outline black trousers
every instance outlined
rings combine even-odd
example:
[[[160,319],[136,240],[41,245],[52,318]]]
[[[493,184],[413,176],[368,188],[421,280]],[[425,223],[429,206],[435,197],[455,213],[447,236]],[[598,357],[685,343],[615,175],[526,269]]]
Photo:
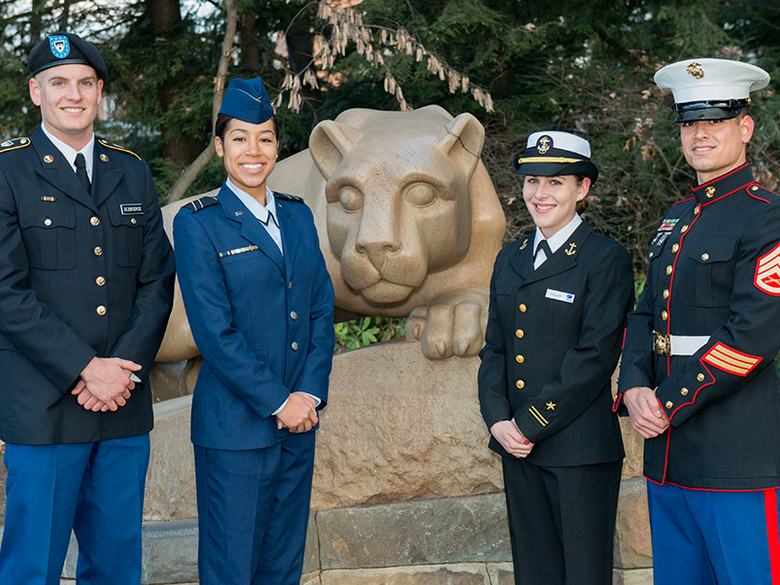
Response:
[[[570,467],[543,467],[531,464],[522,459],[502,459],[516,585],[612,585],[613,543],[622,465],[622,461]]]

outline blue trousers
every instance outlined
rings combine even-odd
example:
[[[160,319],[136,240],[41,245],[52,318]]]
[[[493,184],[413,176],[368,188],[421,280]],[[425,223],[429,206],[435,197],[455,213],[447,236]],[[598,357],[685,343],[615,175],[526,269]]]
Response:
[[[0,554],[0,585],[59,585],[71,533],[75,532],[79,547],[77,581],[78,585],[138,585],[141,579],[142,557],[141,530],[145,481],[150,451],[149,434],[85,444],[33,445],[7,444],[4,459],[8,472],[5,526]]]
[[[301,577],[311,492],[314,459],[315,431],[294,435],[270,448],[232,451],[195,447],[195,460],[199,530],[198,566],[201,585],[298,585]]]
[[[780,534],[778,528],[778,489],[744,492],[725,492],[687,489],[668,484],[661,485],[648,481],[648,499],[652,536],[655,585],[678,583],[689,585],[780,585]]]

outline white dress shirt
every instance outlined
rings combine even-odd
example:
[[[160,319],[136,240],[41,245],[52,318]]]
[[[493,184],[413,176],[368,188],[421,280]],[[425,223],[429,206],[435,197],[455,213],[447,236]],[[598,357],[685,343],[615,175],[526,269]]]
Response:
[[[547,240],[550,249],[553,253],[565,243],[579,226],[582,222],[581,217],[576,212],[574,218],[564,227],[557,232]],[[534,269],[536,270],[547,258],[546,253],[542,250],[540,250],[534,261]],[[540,241],[545,239],[539,227],[536,230],[533,249],[535,254]]]

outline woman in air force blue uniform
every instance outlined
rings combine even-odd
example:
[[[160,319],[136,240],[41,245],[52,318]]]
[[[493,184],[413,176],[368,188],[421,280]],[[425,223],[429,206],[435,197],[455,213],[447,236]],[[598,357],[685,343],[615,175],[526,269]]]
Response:
[[[278,131],[273,109],[260,78],[248,81],[233,79],[225,95],[216,126],[216,152],[223,160],[228,177],[217,196],[201,198],[181,208],[174,222],[177,271],[190,326],[203,360],[193,398],[191,437],[194,444],[199,522],[199,569],[201,585],[297,585],[301,575],[312,479],[317,413],[326,403],[334,342],[333,321],[334,291],[320,250],[312,213],[300,198],[268,190],[265,183],[274,166],[278,149]]]
[[[492,435],[490,445],[502,458],[516,584],[531,585],[608,585],[612,583],[613,539],[621,470],[624,453],[618,421],[612,412],[611,377],[619,358],[627,311],[633,306],[633,283],[631,257],[621,245],[593,232],[577,213],[599,172],[590,159],[590,147],[586,140],[565,132],[537,132],[529,137],[525,154],[512,162],[517,173],[525,175],[523,198],[536,226],[535,234],[506,245],[497,257],[491,282],[489,319],[479,375],[479,397],[483,417]]]

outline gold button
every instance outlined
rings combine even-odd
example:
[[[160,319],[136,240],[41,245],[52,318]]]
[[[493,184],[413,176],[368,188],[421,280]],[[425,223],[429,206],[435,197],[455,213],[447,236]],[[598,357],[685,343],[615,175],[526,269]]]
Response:
[[[681,395],[686,396],[687,396],[689,391],[688,390],[687,388],[682,388],[681,391]]]
[[[517,363],[524,363],[524,356],[520,355],[517,355],[516,358],[515,357]]]
[[[292,342],[291,346],[294,351],[297,351],[299,346],[297,342]]]
[[[105,306],[99,305],[96,309],[97,314],[101,316],[105,315],[107,310]]]
[[[668,299],[670,294],[669,290],[667,289],[666,288],[663,292],[663,299]]]
[[[649,253],[649,258],[652,258],[654,255],[654,253],[652,252]]]
[[[672,247],[672,252],[674,253],[678,252],[679,248],[679,244],[675,243]]]
[[[520,304],[519,306],[519,310],[524,313],[527,311],[527,306],[524,304]]]
[[[105,285],[105,278],[102,276],[100,276],[96,278],[96,284],[101,287]]]
[[[93,251],[96,256],[100,256],[103,254],[103,250],[100,246],[96,246]]]
[[[666,268],[666,275],[671,275],[673,270],[672,266],[670,265],[669,264]]]
[[[524,335],[524,334],[523,330],[519,329],[516,331],[516,335],[518,338],[522,338]]]
[[[707,253],[703,253],[701,257],[702,261],[706,261],[705,262],[709,259],[709,255]]]
[[[673,408],[673,403],[671,401],[667,401],[665,405],[667,409],[669,409]]]
[[[699,373],[697,376],[697,380],[700,382],[704,381],[705,379],[705,377],[703,373]]]
[[[689,227],[689,225],[684,225],[683,227],[682,225],[681,232],[682,234],[686,233]]]
[[[138,221],[134,218],[130,218],[132,219],[130,221],[132,225],[135,225],[137,222]]]
[[[759,187],[755,185],[751,187],[752,192],[753,191],[757,191],[759,188]]]
[[[700,210],[700,206],[698,205],[697,205],[694,210],[694,214],[697,215],[698,215]]]
[[[666,311],[664,311],[661,313],[661,317],[663,321],[667,321],[668,319],[668,312]]]
[[[52,225],[52,220],[48,218],[46,220],[45,218],[44,225],[47,226],[47,227]]]
[[[100,220],[98,217],[94,216],[90,218],[90,222],[92,226],[97,226],[100,224]]]
[[[524,381],[522,380],[517,380],[516,385],[517,388],[520,389],[524,388]]]
[[[290,314],[290,316],[292,320],[296,320],[298,316],[297,312],[293,311],[291,311]]]

